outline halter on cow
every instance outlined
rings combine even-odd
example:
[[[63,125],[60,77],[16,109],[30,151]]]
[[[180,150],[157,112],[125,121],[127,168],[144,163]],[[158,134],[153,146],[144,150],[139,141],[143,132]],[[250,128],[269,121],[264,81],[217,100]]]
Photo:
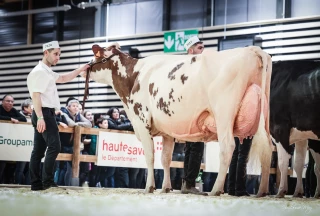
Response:
[[[153,192],[155,188],[154,175],[154,145],[152,137],[157,136],[163,136],[163,148],[161,161],[164,169],[164,181],[162,187],[162,192],[169,192],[171,188],[170,173],[169,172],[175,138],[188,141],[220,141],[220,167],[218,177],[210,195],[219,195],[223,192],[223,188],[227,171],[235,145],[233,136],[237,136],[241,139],[250,136],[254,136],[251,155],[259,157],[262,165],[262,177],[258,196],[265,196],[268,192],[268,184],[271,156],[271,143],[269,139],[269,110],[268,106],[269,100],[269,89],[272,65],[270,56],[257,47],[249,47],[217,52],[206,50],[200,55],[193,56],[163,55],[151,56],[140,60],[132,58],[127,54],[120,52],[119,44],[115,43],[104,49],[97,45],[93,45],[92,49],[95,56],[91,70],[90,76],[94,81],[111,85],[122,101],[126,112],[133,125],[137,137],[142,143],[148,168],[148,174],[146,186],[146,192]]]

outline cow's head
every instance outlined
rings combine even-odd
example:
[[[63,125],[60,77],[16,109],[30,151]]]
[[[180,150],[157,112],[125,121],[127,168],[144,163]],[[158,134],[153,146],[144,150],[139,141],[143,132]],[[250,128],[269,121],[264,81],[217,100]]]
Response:
[[[103,48],[96,44],[92,46],[92,50],[94,54],[94,57],[89,64],[90,64],[90,78],[99,83],[112,84],[112,73],[118,73],[120,72],[125,73],[125,69],[122,66],[120,60],[119,62],[120,56],[121,55],[127,55],[123,53],[122,53],[120,49],[120,47],[118,43],[114,42],[107,47]],[[86,77],[86,74],[82,74],[82,76]]]
[[[111,85],[123,101],[126,103],[133,88],[138,71],[134,71],[135,66],[138,60],[133,58],[128,54],[121,51],[118,43],[112,43],[107,48],[103,48],[96,44],[92,46],[92,50],[94,54],[94,58],[90,63],[90,78],[97,82],[106,84]]]

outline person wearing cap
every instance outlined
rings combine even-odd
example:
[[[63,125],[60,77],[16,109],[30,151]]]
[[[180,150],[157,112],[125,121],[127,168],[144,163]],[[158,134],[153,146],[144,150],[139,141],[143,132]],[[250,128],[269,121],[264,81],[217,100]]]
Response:
[[[184,165],[184,177],[182,182],[181,193],[186,194],[207,195],[207,193],[202,192],[195,188],[195,181],[199,173],[204,150],[204,143],[202,142],[186,142],[185,152]],[[192,36],[194,37],[189,38],[184,45],[184,46],[187,51],[188,55],[200,54],[203,52],[204,48],[203,42],[199,40],[200,39],[196,36]]]
[[[199,40],[200,39],[196,36],[192,36],[194,37],[189,38],[184,45],[185,48],[188,54],[201,54],[203,52],[204,48],[203,42]]]
[[[56,158],[60,151],[61,146],[58,127],[55,118],[55,110],[60,110],[60,103],[56,83],[65,83],[70,81],[90,66],[88,65],[84,65],[73,71],[62,75],[52,71],[51,67],[56,65],[60,59],[61,52],[58,41],[53,41],[43,44],[43,57],[28,75],[27,80],[28,89],[33,102],[34,108],[31,119],[34,129],[34,137],[33,150],[31,154],[30,165],[30,170],[31,190],[42,190],[57,186],[54,182],[54,166]],[[40,175],[40,165],[46,151],[46,154],[42,171],[42,179]]]

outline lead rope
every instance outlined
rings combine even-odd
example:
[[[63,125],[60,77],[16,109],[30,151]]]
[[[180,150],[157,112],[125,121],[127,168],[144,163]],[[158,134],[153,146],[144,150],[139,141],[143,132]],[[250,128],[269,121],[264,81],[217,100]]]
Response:
[[[89,95],[89,81],[90,71],[91,67],[87,69],[86,75],[85,88],[83,102],[82,107],[83,105],[83,110],[85,110],[85,102]]]

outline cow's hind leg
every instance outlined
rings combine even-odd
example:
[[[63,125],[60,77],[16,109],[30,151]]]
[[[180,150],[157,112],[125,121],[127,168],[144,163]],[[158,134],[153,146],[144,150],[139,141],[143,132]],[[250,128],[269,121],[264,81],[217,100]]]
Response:
[[[307,140],[303,140],[295,143],[295,154],[294,169],[297,174],[297,181],[295,191],[293,195],[293,197],[298,197],[302,198],[304,193],[303,187],[302,176],[303,169],[304,165],[307,148],[308,143]]]
[[[317,186],[315,192],[314,198],[315,198],[319,199],[320,197],[320,154],[316,152],[312,149],[310,149],[312,155],[315,161],[314,170],[315,174],[317,178]]]
[[[284,148],[282,143],[276,143],[278,156],[278,165],[280,170],[281,176],[280,180],[280,184],[279,188],[278,193],[276,196],[276,198],[284,198],[288,190],[288,185],[287,181],[288,171],[289,160],[291,157],[291,156]],[[289,146],[289,140],[288,140],[286,145]],[[288,136],[286,137],[289,137],[289,133]]]
[[[260,166],[261,168],[261,179],[258,193],[257,193],[256,197],[263,197],[269,194],[268,185],[269,187],[269,181],[270,169],[272,153],[272,147],[270,137],[267,133],[265,127],[264,115],[261,115],[260,118],[258,130],[253,139],[252,144],[249,155],[249,161],[248,163],[253,171],[260,170]]]
[[[161,160],[164,171],[164,177],[162,187],[162,193],[169,193],[172,189],[170,177],[170,166],[172,159],[173,150],[174,146],[174,139],[171,137],[169,137],[163,136],[163,146]]]

